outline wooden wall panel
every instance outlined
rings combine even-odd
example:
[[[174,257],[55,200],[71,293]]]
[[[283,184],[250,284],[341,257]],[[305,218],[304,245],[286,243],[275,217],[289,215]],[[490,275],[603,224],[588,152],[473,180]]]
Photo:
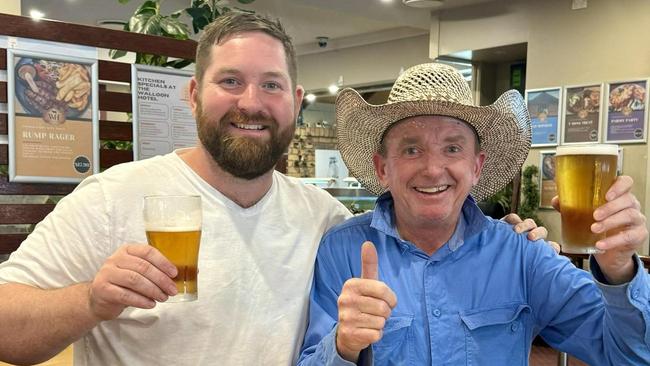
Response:
[[[83,45],[109,49],[117,48],[128,51],[164,55],[187,59],[195,59],[196,42],[192,40],[179,40],[163,37],[146,35],[85,25],[44,20],[35,21],[29,17],[16,16],[5,14],[0,14],[0,34],[4,35]]]
[[[129,141],[133,141],[133,127],[131,123],[127,122],[119,122],[103,120],[100,120],[99,131],[99,136],[100,140],[110,140]]]
[[[99,92],[99,109],[103,111],[130,112],[132,111],[131,100],[131,94],[125,93],[114,92],[110,92],[100,89]]]
[[[0,176],[0,195],[66,195],[73,191],[77,184],[61,184],[39,183],[21,183],[9,182],[7,176]]]
[[[0,135],[7,134],[8,134],[8,114],[2,113],[0,113]]]
[[[0,254],[9,254],[17,249],[25,238],[27,237],[27,234],[0,234]]]
[[[111,167],[118,164],[128,162],[133,160],[133,152],[129,150],[122,150],[104,149],[100,149],[100,166],[104,169]]]
[[[54,209],[55,204],[2,204],[0,207],[0,224],[31,224],[39,222]]]

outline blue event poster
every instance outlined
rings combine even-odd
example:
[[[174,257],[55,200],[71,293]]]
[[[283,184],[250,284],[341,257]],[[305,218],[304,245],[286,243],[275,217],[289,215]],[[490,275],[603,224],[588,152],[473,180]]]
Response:
[[[532,146],[548,146],[557,145],[558,141],[558,133],[560,102],[560,88],[530,91],[527,92],[527,106],[531,118],[532,134]]]
[[[647,100],[647,80],[632,81],[609,84],[609,88],[607,116],[607,142],[639,142],[644,141],[645,137],[646,104]]]

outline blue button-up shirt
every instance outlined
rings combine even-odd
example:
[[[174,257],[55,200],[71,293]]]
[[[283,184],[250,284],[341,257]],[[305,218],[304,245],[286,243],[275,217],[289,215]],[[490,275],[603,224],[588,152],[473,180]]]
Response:
[[[386,194],[379,198],[374,212],[355,217],[333,228],[323,237],[317,257],[310,303],[309,324],[298,365],[351,365],[336,353],[335,335],[338,316],[337,299],[346,280],[361,274],[361,245],[366,239],[374,242],[378,253],[379,280],[384,282],[396,293],[398,301],[385,325],[382,339],[362,352],[361,358],[379,365],[527,365],[533,338],[539,334],[551,345],[593,365],[650,365],[650,289],[648,276],[636,255],[637,274],[630,283],[617,286],[606,285],[595,259],[590,262],[592,274],[574,267],[567,258],[557,255],[548,244],[529,242],[524,235],[516,234],[509,225],[484,216],[470,197],[465,201],[459,222],[451,239],[430,257],[412,243],[401,239],[394,224],[392,196]]]

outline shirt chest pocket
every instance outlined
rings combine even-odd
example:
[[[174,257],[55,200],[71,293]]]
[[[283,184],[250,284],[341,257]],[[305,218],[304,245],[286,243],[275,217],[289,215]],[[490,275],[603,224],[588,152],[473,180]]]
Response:
[[[374,365],[378,366],[389,365],[409,365],[409,358],[411,354],[411,346],[413,334],[411,327],[413,320],[413,315],[392,315],[386,322],[383,331],[383,335],[380,341],[372,345]]]
[[[479,309],[474,309],[460,313],[460,318],[464,328],[467,354],[467,365],[525,365],[527,357],[526,345],[527,333],[526,328],[526,320],[530,315],[530,308],[527,304],[511,303],[496,307]]]

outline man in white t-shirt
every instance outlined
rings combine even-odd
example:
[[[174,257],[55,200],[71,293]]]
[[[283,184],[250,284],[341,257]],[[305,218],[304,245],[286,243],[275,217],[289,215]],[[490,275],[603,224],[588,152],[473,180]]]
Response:
[[[292,139],[304,89],[296,84],[296,52],[280,23],[254,14],[230,13],[205,29],[197,48],[196,73],[190,84],[191,104],[197,123],[200,141],[197,147],[179,150],[160,157],[121,165],[87,179],[72,193],[65,197],[0,269],[0,359],[16,363],[43,362],[74,342],[75,365],[201,365],[205,364],[256,365],[288,365],[295,361],[305,331],[308,296],[317,244],[325,230],[351,216],[347,209],[324,191],[274,171],[274,167]],[[203,230],[199,259],[199,301],[170,304],[163,301],[176,292],[173,281],[176,268],[156,250],[147,245],[142,216],[142,196],[154,194],[199,194],[203,202]]]
[[[275,165],[291,141],[304,90],[296,84],[296,53],[280,23],[255,14],[229,13],[205,29],[197,46],[196,73],[190,85],[191,104],[199,132],[199,143],[193,148],[178,150],[164,156],[118,166],[84,180],[73,193],[65,197],[0,268],[0,360],[16,363],[37,363],[52,357],[73,342],[75,365],[287,365],[295,362],[306,326],[308,298],[317,246],[323,232],[351,215],[345,207],[325,192],[274,171]],[[142,196],[156,194],[198,194],[203,201],[203,224],[199,260],[199,301],[171,304],[163,302],[176,292],[174,284],[175,267],[146,241],[142,215]],[[531,228],[529,220],[516,229]],[[543,228],[531,235],[546,236]]]

